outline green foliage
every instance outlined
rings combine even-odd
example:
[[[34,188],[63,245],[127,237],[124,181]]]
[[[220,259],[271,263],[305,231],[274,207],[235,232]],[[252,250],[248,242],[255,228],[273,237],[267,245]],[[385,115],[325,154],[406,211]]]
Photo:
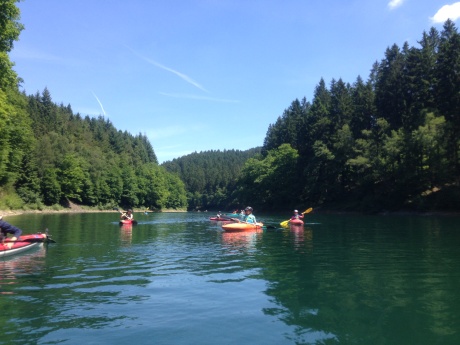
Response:
[[[24,202],[15,191],[15,190],[10,187],[5,187],[1,189],[0,190],[0,209],[19,209],[23,208],[24,204]]]
[[[17,76],[13,69],[14,64],[10,60],[8,54],[12,50],[14,41],[18,40],[20,32],[23,30],[23,25],[18,22],[21,13],[15,4],[18,0],[2,0],[0,3],[0,86],[2,90],[9,88],[15,88],[18,82]]]
[[[239,199],[242,203],[254,205],[255,207],[269,209],[276,209],[279,204],[290,205],[293,195],[297,195],[299,190],[299,186],[296,179],[298,152],[288,144],[281,144],[278,149],[270,150],[265,158],[259,157],[252,158],[247,161],[244,166],[238,183],[239,187],[238,194]]]
[[[245,151],[233,150],[196,152],[161,164],[169,172],[175,174],[183,181],[187,195],[188,204],[190,209],[230,209],[238,207],[238,202],[233,194],[235,190],[236,182],[242,168],[247,159],[257,154],[261,150],[257,148]],[[179,199],[177,202],[183,203],[184,201]]]
[[[185,185],[175,175],[158,166],[157,158],[150,143],[144,134],[135,135],[117,130],[110,122],[102,117],[95,118],[85,117],[73,113],[71,107],[53,103],[50,91],[46,87],[43,92],[28,96],[18,92],[18,80],[8,56],[23,27],[18,21],[20,13],[13,0],[0,1],[0,133],[0,190],[8,190],[2,199],[6,208],[21,208],[26,202],[31,207],[41,208],[42,202],[46,205],[67,204],[68,200],[92,206],[101,205],[120,204],[127,207],[151,206],[156,208],[173,207],[187,208]]]
[[[61,186],[58,180],[58,172],[57,174],[58,169],[54,168],[47,168],[44,172],[41,182],[41,187],[43,198],[43,202],[47,205],[51,205],[59,203],[61,196],[62,191],[61,190]]]
[[[274,193],[261,182],[266,180],[273,163],[266,160],[278,146],[286,142],[299,151],[297,169],[290,174],[301,173],[306,186],[296,200],[301,204],[355,205],[354,209],[370,212],[382,210],[415,209],[424,210],[437,207],[442,204],[430,202],[426,192],[435,188],[441,191],[458,187],[460,183],[460,84],[458,74],[460,63],[460,36],[452,21],[448,20],[441,35],[433,28],[422,36],[419,48],[404,44],[401,50],[396,44],[388,48],[381,62],[374,64],[367,82],[358,77],[353,86],[333,79],[328,89],[323,79],[317,85],[311,106],[300,107],[296,100],[274,124],[269,126],[262,151],[265,158],[251,162],[251,167],[245,166],[243,183],[249,194],[264,200],[264,205],[271,207],[266,195],[281,201],[285,197],[280,193]],[[456,193],[450,193],[449,198],[455,197]]]

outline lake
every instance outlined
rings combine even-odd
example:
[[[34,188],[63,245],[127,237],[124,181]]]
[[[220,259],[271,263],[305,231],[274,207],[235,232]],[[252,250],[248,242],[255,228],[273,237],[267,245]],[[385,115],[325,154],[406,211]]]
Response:
[[[120,228],[117,213],[33,214],[4,217],[7,221],[30,233],[48,228],[55,242],[14,257],[0,259],[1,344],[313,344],[443,344],[460,344],[460,216],[369,216],[308,214],[305,227],[298,229],[280,229],[277,224],[291,216],[265,216],[256,214],[270,228],[260,233],[224,233],[220,223],[209,221],[210,213],[135,213],[138,225]]]

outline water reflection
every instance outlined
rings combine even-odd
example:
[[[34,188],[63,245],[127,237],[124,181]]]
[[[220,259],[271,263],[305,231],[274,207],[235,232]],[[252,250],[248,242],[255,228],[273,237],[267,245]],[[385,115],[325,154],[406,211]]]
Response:
[[[312,253],[313,249],[313,232],[312,228],[303,226],[290,226],[290,235],[293,237],[294,247],[297,250],[305,251],[308,253]]]
[[[255,231],[245,232],[222,232],[222,241],[226,248],[231,250],[232,249],[249,249],[254,248],[258,240],[262,237],[263,232],[264,231],[260,230]]]
[[[122,224],[120,227],[120,236],[122,244],[126,245],[130,245],[132,242],[132,237],[133,225],[131,224]]]
[[[37,274],[44,268],[44,259],[46,255],[46,250],[43,243],[40,243],[37,247],[30,250],[30,252],[3,258],[0,261],[0,294],[16,294],[12,288],[7,286],[9,285],[16,284],[18,278],[24,276],[24,275]]]

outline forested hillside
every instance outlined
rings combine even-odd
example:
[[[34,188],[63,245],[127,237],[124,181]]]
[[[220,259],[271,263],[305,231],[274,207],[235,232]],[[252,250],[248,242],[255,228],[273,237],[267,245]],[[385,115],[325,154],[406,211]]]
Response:
[[[74,114],[70,106],[57,105],[53,103],[49,92],[45,89],[41,95],[26,96],[22,94],[16,95],[24,113],[24,123],[19,127],[22,132],[13,133],[9,138],[8,145],[11,149],[5,164],[5,168],[1,170],[2,178],[1,184],[5,206],[16,208],[24,206],[38,208],[42,205],[66,204],[68,200],[90,206],[108,207],[118,205],[127,207],[174,208],[187,208],[184,184],[177,175],[171,174],[159,166],[153,149],[145,134],[134,135],[116,129],[109,120],[102,118],[81,117],[78,113]]]
[[[460,141],[460,36],[453,22],[447,20],[441,33],[432,28],[428,33],[424,32],[417,47],[411,47],[406,43],[401,49],[396,44],[386,50],[384,58],[372,66],[370,76],[366,81],[359,77],[351,85],[340,79],[331,81],[328,87],[323,79],[317,85],[312,102],[295,100],[268,130],[263,147],[263,157],[248,160],[239,182],[239,198],[256,206],[272,208],[295,205],[336,207],[343,209],[370,212],[388,210],[460,210],[460,163],[459,159]]]
[[[434,28],[422,33],[418,46],[412,47],[406,43],[401,47],[395,44],[386,50],[382,59],[371,66],[367,81],[358,76],[352,84],[335,78],[328,85],[322,78],[316,87],[312,101],[295,99],[269,128],[262,147],[249,150],[209,151],[191,154],[159,165],[153,148],[144,134],[133,135],[116,129],[109,120],[102,117],[94,118],[73,113],[70,105],[55,104],[48,89],[31,96],[19,91],[21,80],[8,56],[23,27],[19,22],[19,12],[14,0],[4,0],[0,7],[0,208],[41,208],[46,205],[64,205],[69,201],[104,208],[120,205],[126,207],[217,209],[227,210],[249,204],[259,210],[274,210],[312,207],[370,212],[410,210],[423,211],[459,211],[460,198],[460,34],[452,21],[448,20],[440,32]]]
[[[220,209],[231,209],[238,206],[238,201],[235,197],[234,193],[239,175],[244,164],[248,159],[260,153],[261,148],[256,148],[245,151],[233,150],[196,152],[161,164],[170,172],[177,173],[185,184],[188,200],[189,208],[193,210]]]
[[[187,207],[186,194],[183,183],[177,175],[169,173],[159,165],[153,149],[146,136],[141,134],[135,135],[117,130],[108,119],[85,117],[73,113],[70,105],[66,106],[53,103],[50,92],[46,89],[40,94],[28,95],[19,92],[20,79],[14,71],[8,56],[23,27],[18,21],[19,13],[14,0],[8,0],[0,4],[0,184],[0,209],[7,208],[15,209],[24,208],[40,209],[47,205],[66,205],[70,200],[85,205],[106,208],[118,205],[126,207],[175,208],[183,209]]]

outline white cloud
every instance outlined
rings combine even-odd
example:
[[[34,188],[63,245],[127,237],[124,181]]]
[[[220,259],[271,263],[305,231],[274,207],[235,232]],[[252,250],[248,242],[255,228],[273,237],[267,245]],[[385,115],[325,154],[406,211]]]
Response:
[[[456,21],[460,16],[460,2],[457,2],[450,5],[445,5],[438,10],[436,14],[432,17],[430,18],[433,23],[444,23],[447,19],[451,19],[452,21]]]
[[[394,9],[402,5],[405,0],[392,0],[388,3],[388,7],[391,9]]]

